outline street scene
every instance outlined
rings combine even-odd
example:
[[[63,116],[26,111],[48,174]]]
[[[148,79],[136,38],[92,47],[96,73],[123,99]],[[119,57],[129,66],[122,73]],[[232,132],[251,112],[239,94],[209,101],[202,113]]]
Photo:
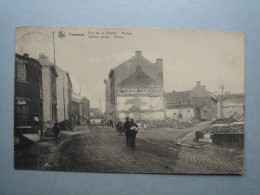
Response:
[[[16,165],[18,169],[32,169],[45,170],[68,171],[106,172],[152,173],[180,173],[203,174],[235,174],[243,171],[243,153],[238,147],[229,147],[217,146],[207,143],[198,143],[193,140],[194,131],[209,126],[208,122],[197,125],[193,128],[179,130],[175,129],[162,130],[150,132],[139,132],[136,143],[137,149],[133,151],[125,146],[125,136],[118,136],[115,130],[109,127],[95,126],[85,127],[87,126],[78,127],[72,132],[63,132],[59,140],[52,140],[47,143],[43,141],[36,146],[28,146],[23,154],[18,154],[25,156],[16,159]]]
[[[14,168],[21,170],[70,171],[81,172],[194,174],[244,174],[244,137],[245,105],[244,82],[244,33],[139,29],[48,28],[32,27],[22,27],[16,30],[14,121]]]

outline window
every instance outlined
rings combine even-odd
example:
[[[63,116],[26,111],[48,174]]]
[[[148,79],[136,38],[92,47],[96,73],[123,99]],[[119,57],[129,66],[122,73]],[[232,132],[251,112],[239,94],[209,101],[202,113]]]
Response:
[[[27,79],[26,74],[26,65],[23,63],[17,62],[19,63],[16,63],[17,76],[17,80],[24,81],[28,80]]]
[[[190,110],[187,110],[187,112],[190,112]]]
[[[28,102],[24,99],[21,99],[17,100],[17,113],[28,113]]]

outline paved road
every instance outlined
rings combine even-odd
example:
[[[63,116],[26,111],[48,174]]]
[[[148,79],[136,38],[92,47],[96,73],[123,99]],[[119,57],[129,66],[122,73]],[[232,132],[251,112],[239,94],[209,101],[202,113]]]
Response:
[[[196,174],[200,173],[221,174],[235,174],[243,172],[243,153],[242,149],[221,147],[210,144],[197,148],[180,146],[176,144],[179,137],[172,141],[157,139],[150,139],[140,133],[139,137],[137,133],[137,150],[132,150],[125,146],[125,136],[118,136],[113,128],[103,127],[89,126],[91,127],[78,127],[74,133],[54,147],[50,155],[43,153],[39,158],[38,168],[48,170],[73,171],[104,172],[119,172],[142,173],[191,173]]]

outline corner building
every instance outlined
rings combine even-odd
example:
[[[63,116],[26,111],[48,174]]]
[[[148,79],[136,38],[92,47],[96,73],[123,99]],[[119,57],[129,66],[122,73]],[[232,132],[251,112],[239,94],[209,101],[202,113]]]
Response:
[[[117,119],[124,120],[127,116],[136,120],[148,120],[165,119],[163,97],[163,64],[162,59],[157,59],[156,63],[152,63],[148,60],[143,57],[141,51],[136,51],[134,56],[130,59],[122,64],[111,70],[109,74],[110,82],[110,113],[113,120]]]

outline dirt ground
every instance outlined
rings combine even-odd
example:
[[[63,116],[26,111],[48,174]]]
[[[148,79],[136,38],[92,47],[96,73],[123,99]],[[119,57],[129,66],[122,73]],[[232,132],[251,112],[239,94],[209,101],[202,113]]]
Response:
[[[177,144],[185,135],[208,126],[210,124],[205,122],[186,129],[164,129],[141,131],[138,132],[136,140],[137,150],[132,150],[126,146],[125,140],[125,136],[118,136],[114,128],[98,126],[87,126],[77,127],[73,132],[64,132],[59,140],[54,139],[32,145],[25,148],[17,148],[15,151],[15,169],[22,169],[50,170],[63,171],[111,172],[140,173],[158,173],[197,174],[238,174],[243,172],[243,148],[222,147],[211,144],[206,144],[197,148],[181,146]]]

